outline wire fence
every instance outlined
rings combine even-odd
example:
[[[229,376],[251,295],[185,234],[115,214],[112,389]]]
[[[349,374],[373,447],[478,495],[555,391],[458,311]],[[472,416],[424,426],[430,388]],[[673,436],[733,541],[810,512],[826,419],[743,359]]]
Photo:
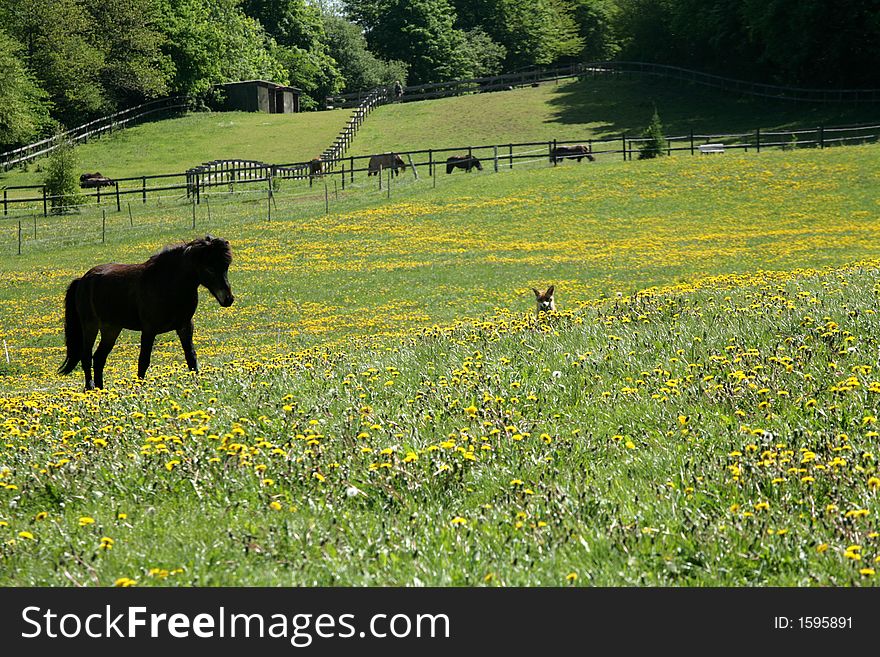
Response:
[[[528,168],[566,165],[566,160],[590,158],[597,163],[637,159],[647,138],[622,134],[618,137],[588,140],[556,140],[424,149],[388,154],[340,157],[325,161],[326,169],[313,172],[307,162],[275,165],[245,160],[214,161],[200,171],[124,178],[113,181],[112,187],[85,193],[58,214],[52,213],[52,198],[41,185],[4,188],[0,222],[0,253],[17,254],[53,245],[105,241],[123,232],[130,235],[163,230],[207,230],[226,221],[242,221],[246,217],[267,221],[341,209],[350,201],[362,203],[370,198],[392,197],[394,190],[412,185],[437,187],[438,182],[469,171],[498,172]],[[715,156],[729,152],[757,153],[770,149],[825,148],[848,144],[876,143],[880,138],[880,124],[793,130],[760,130],[723,134],[693,134],[665,137],[663,150],[669,155]]]

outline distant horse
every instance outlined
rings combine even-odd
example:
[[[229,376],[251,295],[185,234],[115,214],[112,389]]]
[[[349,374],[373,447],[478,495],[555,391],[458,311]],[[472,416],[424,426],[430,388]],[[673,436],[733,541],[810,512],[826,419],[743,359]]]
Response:
[[[470,172],[473,167],[482,171],[482,166],[479,159],[472,155],[454,155],[446,159],[446,173],[451,174],[455,168],[465,169],[466,172]]]
[[[111,186],[115,184],[113,180],[104,176],[99,172],[94,173],[85,173],[80,176],[80,184],[81,188],[96,188],[100,187]]]
[[[234,301],[227,276],[232,257],[228,241],[210,235],[189,242],[167,247],[141,264],[107,264],[96,266],[70,283],[65,296],[65,329],[66,357],[58,372],[69,375],[81,361],[85,377],[85,389],[103,388],[103,371],[106,360],[122,329],[141,331],[138,377],[143,378],[149,366],[154,340],[158,334],[175,330],[180,340],[189,370],[198,371],[196,356],[192,341],[194,326],[192,319],[198,304],[198,287],[203,284],[223,307],[229,307]],[[92,349],[99,330],[102,337],[93,357]],[[93,381],[91,369],[93,359],[95,376]]]
[[[309,161],[309,173],[310,177],[318,176],[322,175],[323,171],[323,162],[320,157],[316,157]]]
[[[555,164],[564,159],[576,159],[578,163],[585,157],[591,162],[595,160],[589,145],[578,144],[570,146],[558,146],[552,150],[551,157],[551,162]]]
[[[378,175],[381,170],[391,169],[393,175],[398,175],[398,169],[405,170],[406,166],[401,157],[395,153],[384,153],[386,154],[374,155],[370,157],[368,168],[368,176]]]

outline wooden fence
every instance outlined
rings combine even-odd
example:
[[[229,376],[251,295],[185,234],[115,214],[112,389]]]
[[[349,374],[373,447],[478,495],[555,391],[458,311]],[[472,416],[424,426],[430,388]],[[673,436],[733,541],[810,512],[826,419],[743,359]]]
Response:
[[[551,68],[531,68],[501,75],[410,86],[405,87],[403,96],[399,98],[399,102],[406,102],[473,93],[481,93],[531,85],[543,82],[579,77],[636,76],[653,76],[707,86],[733,93],[785,100],[807,102],[880,102],[880,89],[821,89],[779,86],[746,81],[714,75],[680,67],[640,62],[615,61],[586,62]],[[356,105],[373,90],[327,97],[326,105],[336,107],[347,107]]]
[[[186,96],[176,96],[147,102],[100,118],[46,139],[0,154],[0,166],[5,172],[14,166],[28,162],[49,153],[66,141],[74,143],[87,142],[90,138],[115,131],[146,117],[162,113],[172,115],[186,109]]]
[[[109,204],[121,212],[123,201],[170,198],[200,205],[204,193],[225,194],[265,192],[271,196],[275,187],[285,180],[300,181],[310,186],[321,180],[337,180],[343,190],[361,180],[370,178],[369,156],[338,156],[325,159],[323,174],[311,174],[308,162],[273,164],[248,160],[219,160],[203,164],[185,172],[117,178],[111,187],[80,193],[85,204]],[[645,137],[622,134],[615,137],[591,140],[556,140],[422,149],[398,152],[408,167],[432,176],[445,172],[446,158],[453,154],[469,154],[481,160],[483,166],[496,170],[536,163],[556,164],[553,152],[556,147],[578,143],[588,144],[598,162],[614,159],[632,160],[638,156]],[[664,151],[670,155],[675,153],[701,155],[700,145],[721,145],[711,151],[759,152],[768,149],[819,148],[848,144],[872,143],[880,140],[880,124],[792,130],[760,130],[729,134],[692,134],[666,137]],[[48,217],[53,199],[42,185],[2,187],[2,215],[15,214],[16,208]],[[382,185],[383,175],[372,178],[375,184]]]

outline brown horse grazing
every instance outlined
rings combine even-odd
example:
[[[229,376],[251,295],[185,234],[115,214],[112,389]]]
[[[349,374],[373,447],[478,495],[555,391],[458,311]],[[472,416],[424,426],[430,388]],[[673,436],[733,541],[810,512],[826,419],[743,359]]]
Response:
[[[384,154],[371,156],[368,166],[368,176],[378,175],[381,170],[391,169],[394,176],[398,175],[398,169],[405,170],[406,166],[401,157],[395,153],[386,153]]]
[[[196,356],[192,341],[194,325],[192,319],[198,304],[198,287],[203,284],[223,307],[229,307],[234,301],[227,276],[232,257],[228,241],[208,235],[190,242],[167,247],[142,264],[107,264],[96,266],[70,284],[65,295],[65,327],[66,357],[58,372],[69,375],[81,361],[85,377],[85,389],[103,388],[103,371],[106,360],[122,329],[141,331],[138,377],[143,378],[149,366],[154,340],[158,334],[175,330],[179,337],[189,370],[198,371]],[[101,339],[93,357],[92,349],[99,330]],[[93,381],[91,372],[93,360],[95,376]]]
[[[564,159],[576,159],[578,163],[585,157],[591,162],[595,160],[589,145],[578,144],[570,146],[558,146],[551,152],[551,162],[555,164]]]
[[[446,159],[446,173],[451,174],[455,168],[465,169],[466,172],[470,172],[473,167],[482,171],[482,166],[480,160],[472,155],[454,155]]]
[[[320,157],[316,157],[309,161],[309,173],[310,177],[318,176],[322,175],[323,171],[323,162]]]

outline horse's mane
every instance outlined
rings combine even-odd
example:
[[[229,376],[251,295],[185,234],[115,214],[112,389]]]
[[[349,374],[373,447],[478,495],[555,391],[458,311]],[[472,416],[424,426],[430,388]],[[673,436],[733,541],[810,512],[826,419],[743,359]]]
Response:
[[[228,241],[207,234],[205,238],[200,238],[187,242],[181,242],[168,245],[149,258],[148,263],[159,264],[184,255],[193,250],[197,252],[219,256],[227,266],[232,262],[231,250]]]

